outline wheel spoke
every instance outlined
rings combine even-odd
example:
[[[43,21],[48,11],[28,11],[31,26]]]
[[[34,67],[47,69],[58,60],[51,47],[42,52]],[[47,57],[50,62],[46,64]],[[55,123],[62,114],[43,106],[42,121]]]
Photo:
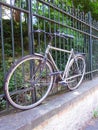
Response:
[[[43,59],[44,58],[42,58],[38,56],[28,56],[30,57],[25,57],[18,62],[13,66],[12,66],[11,70],[8,75],[7,78],[5,86],[6,94],[9,101],[13,106],[18,108],[21,109],[29,109],[34,107],[42,102],[46,97],[51,89],[53,82],[53,76],[49,74],[53,73],[52,70],[52,68],[49,62],[47,61],[46,60],[43,65]]]
[[[82,81],[84,76],[85,70],[85,61],[83,57],[81,56],[76,56],[75,59],[72,59],[69,65],[69,67],[66,74],[66,81],[69,89],[72,90],[76,89],[80,84]]]

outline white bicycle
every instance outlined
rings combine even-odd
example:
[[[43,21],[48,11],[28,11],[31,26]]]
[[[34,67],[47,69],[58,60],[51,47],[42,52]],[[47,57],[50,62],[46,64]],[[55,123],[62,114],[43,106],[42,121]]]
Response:
[[[38,54],[36,53],[32,55],[28,55],[20,59],[12,65],[6,77],[4,87],[6,96],[10,104],[16,108],[24,110],[33,108],[40,104],[47,96],[49,93],[52,87],[55,82],[56,77],[60,77],[57,79],[59,79],[58,84],[63,85],[67,85],[70,90],[74,90],[74,89],[78,88],[82,81],[84,76],[86,67],[84,55],[82,54],[75,54],[73,49],[70,50],[72,51],[66,50],[52,46],[52,40],[54,36],[59,36],[65,38],[75,38],[71,35],[70,35],[62,33],[48,33],[41,30],[37,30],[33,32],[35,32],[39,33],[43,32],[49,35],[50,36],[50,40],[48,45],[45,51],[45,53],[44,55]],[[56,51],[61,51],[69,54],[68,60],[64,68],[64,71],[60,71],[57,66],[54,60],[50,51],[52,49],[53,49]]]

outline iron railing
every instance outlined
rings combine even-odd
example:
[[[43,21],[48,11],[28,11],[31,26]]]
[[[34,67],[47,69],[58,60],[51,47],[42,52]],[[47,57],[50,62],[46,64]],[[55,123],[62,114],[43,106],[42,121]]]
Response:
[[[2,2],[4,1],[2,0],[0,2],[0,60],[0,111],[5,111],[9,109],[9,104],[6,102],[3,90],[4,79],[8,70],[13,62],[19,58],[25,55],[35,53],[33,52],[43,53],[47,45],[48,38],[46,34],[42,34],[42,35],[33,33],[33,30],[39,29],[43,30],[47,32],[55,32],[58,30],[62,32],[70,34],[74,36],[74,40],[67,40],[60,38],[54,38],[53,45],[57,47],[64,48],[69,50],[73,47],[76,52],[82,52],[86,53],[86,60],[87,68],[86,72],[85,79],[90,79],[97,75],[98,73],[98,48],[97,50],[98,44],[98,22],[93,20],[92,21],[91,13],[84,14],[84,12],[81,12],[77,9],[72,8],[67,6],[66,5],[65,3],[59,4],[54,1],[46,0],[22,0],[18,1],[15,3],[13,3],[13,0],[10,0],[6,2]],[[63,54],[55,52],[52,52],[55,58],[55,60],[59,67],[62,69],[62,56],[65,61],[63,62],[66,62],[66,56]]]

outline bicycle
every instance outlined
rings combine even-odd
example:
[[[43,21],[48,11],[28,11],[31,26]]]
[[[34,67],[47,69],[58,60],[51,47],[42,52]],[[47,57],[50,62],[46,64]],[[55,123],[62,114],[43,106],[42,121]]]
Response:
[[[45,54],[43,55],[35,53],[31,55],[26,55],[28,56],[23,57],[14,63],[11,67],[6,77],[4,86],[5,94],[7,98],[7,99],[12,106],[19,109],[24,110],[30,109],[35,107],[41,103],[48,95],[51,90],[53,85],[55,82],[56,77],[60,77],[59,78],[58,84],[67,86],[70,90],[74,90],[74,89],[78,88],[82,81],[85,74],[86,65],[85,62],[85,58],[83,54],[75,54],[74,50],[72,48],[70,51],[52,46],[52,39],[57,36],[62,37],[66,39],[71,38],[71,39],[75,38],[71,35],[66,34],[58,32],[56,33],[51,33],[45,32],[41,30],[35,30],[34,33],[39,33],[43,32],[49,35],[50,36],[50,40],[48,45],[45,51]],[[64,68],[64,71],[60,71],[57,66],[54,60],[50,51],[52,49],[58,51],[64,52],[69,54],[69,56],[66,64]]]

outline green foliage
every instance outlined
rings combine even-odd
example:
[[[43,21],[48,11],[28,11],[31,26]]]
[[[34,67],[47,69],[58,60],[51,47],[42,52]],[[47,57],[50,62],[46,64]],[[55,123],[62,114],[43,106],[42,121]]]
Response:
[[[98,118],[98,110],[94,110],[93,112],[93,116],[94,118]]]
[[[4,110],[6,106],[6,101],[4,99],[0,99],[0,110]]]
[[[98,14],[98,0],[90,1],[92,0],[73,0],[73,3],[76,8],[78,8],[85,13],[89,12],[90,11],[92,15],[93,19],[98,20],[98,16],[97,18]]]
[[[3,90],[3,82],[4,78],[3,77],[4,75],[1,68],[0,69],[0,94],[2,94]]]
[[[20,38],[21,34],[22,33],[23,35],[24,46],[26,49],[27,45],[26,47],[28,40],[28,30],[27,25],[24,21],[21,25],[21,23],[18,23],[14,21],[13,24],[13,28],[11,28],[11,21],[9,20],[3,20],[3,28],[4,32],[3,33],[4,41],[4,45],[5,53],[8,55],[10,55],[12,51],[13,46],[14,46],[19,49],[21,46],[20,42],[21,44],[21,36]],[[22,26],[22,32],[21,32],[20,26]],[[13,37],[14,43],[11,42],[13,42],[12,39]],[[11,33],[14,32],[14,34]],[[0,46],[1,48],[1,43]]]

